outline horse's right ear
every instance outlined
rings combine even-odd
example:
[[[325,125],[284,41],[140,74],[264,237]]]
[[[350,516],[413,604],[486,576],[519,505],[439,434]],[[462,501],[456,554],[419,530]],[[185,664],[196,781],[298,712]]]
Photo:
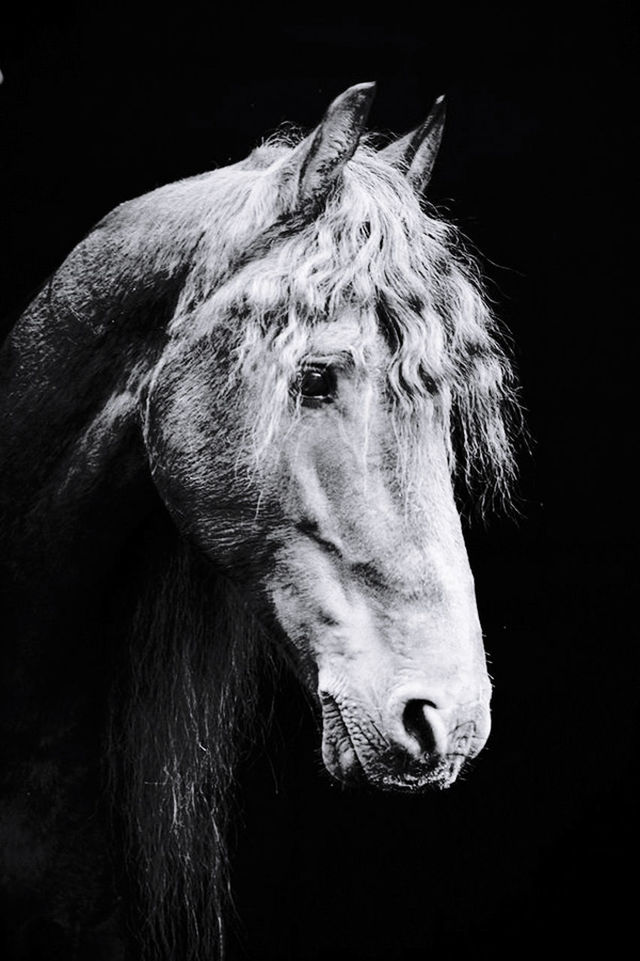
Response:
[[[440,96],[436,100],[428,116],[422,125],[381,150],[380,155],[390,164],[403,172],[417,193],[421,194],[426,188],[429,182],[442,139],[446,112],[444,96]]]
[[[366,121],[375,92],[375,82],[368,82],[350,87],[331,103],[318,128],[296,147],[279,172],[283,188],[289,193],[287,205],[292,209],[311,203],[317,203],[324,197],[356,149]]]

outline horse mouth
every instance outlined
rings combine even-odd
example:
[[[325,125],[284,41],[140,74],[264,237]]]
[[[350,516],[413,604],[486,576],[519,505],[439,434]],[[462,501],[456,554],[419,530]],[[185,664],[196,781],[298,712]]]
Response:
[[[321,697],[323,716],[323,731],[322,754],[325,767],[332,777],[345,786],[362,787],[367,786],[376,790],[400,793],[419,793],[431,790],[442,790],[450,787],[458,777],[467,759],[467,754],[454,752],[441,756],[423,758],[418,761],[408,758],[395,748],[377,731],[373,735],[364,733],[361,727],[346,722],[344,714],[335,698],[323,693]]]

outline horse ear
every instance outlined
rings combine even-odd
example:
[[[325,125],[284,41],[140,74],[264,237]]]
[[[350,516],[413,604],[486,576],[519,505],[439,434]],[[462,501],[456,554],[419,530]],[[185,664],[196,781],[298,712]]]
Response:
[[[325,195],[357,148],[375,92],[375,82],[368,82],[350,87],[331,103],[318,127],[298,146],[287,160],[283,173],[287,180],[291,179],[295,182],[294,207],[317,201]]]
[[[428,116],[422,125],[381,150],[380,155],[393,166],[401,170],[405,174],[417,193],[423,193],[429,182],[442,138],[446,113],[445,96],[440,96],[436,100]]]

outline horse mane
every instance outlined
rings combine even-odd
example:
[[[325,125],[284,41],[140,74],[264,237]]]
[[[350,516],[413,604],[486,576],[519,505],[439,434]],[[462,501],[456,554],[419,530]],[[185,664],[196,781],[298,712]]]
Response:
[[[231,904],[226,838],[234,796],[234,771],[246,745],[245,735],[253,730],[261,681],[272,660],[258,622],[231,582],[173,531],[165,537],[137,603],[126,647],[113,687],[106,755],[113,837],[118,849],[120,882],[127,895],[124,918],[142,959],[175,958],[191,961],[210,957],[215,945],[224,954],[223,921]]]
[[[319,319],[334,319],[355,307],[361,314],[361,337],[351,360],[364,369],[372,352],[368,349],[376,330],[381,331],[392,350],[392,360],[386,375],[386,389],[394,409],[400,468],[406,491],[414,490],[411,477],[429,468],[420,457],[425,448],[421,428],[435,416],[443,423],[452,473],[471,496],[482,513],[488,506],[510,506],[515,473],[514,438],[521,434],[520,409],[507,335],[493,315],[478,263],[455,226],[438,217],[433,207],[420,202],[404,176],[385,162],[367,142],[359,147],[322,207],[273,215],[274,174],[294,150],[295,138],[289,131],[259,147],[236,174],[233,232],[218,233],[186,280],[172,323],[173,334],[208,338],[214,351],[224,344],[225,358],[233,357],[227,393],[231,404],[247,372],[259,372],[260,388],[234,407],[246,419],[249,455],[256,466],[269,455],[282,420],[290,415],[290,387],[304,353],[310,332]]]

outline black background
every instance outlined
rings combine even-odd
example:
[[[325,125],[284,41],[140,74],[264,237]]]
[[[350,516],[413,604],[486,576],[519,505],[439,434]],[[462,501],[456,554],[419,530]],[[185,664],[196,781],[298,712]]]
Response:
[[[449,107],[447,128],[430,195],[483,252],[497,311],[513,334],[533,448],[522,460],[519,521],[498,520],[470,530],[468,542],[495,684],[492,737],[470,777],[446,793],[410,798],[346,792],[330,782],[319,761],[317,728],[294,681],[284,679],[276,697],[274,730],[243,771],[234,871],[238,915],[230,956],[251,959],[398,959],[427,957],[434,950],[605,950],[614,957],[632,928],[637,754],[637,633],[631,624],[631,528],[637,497],[632,487],[635,435],[625,421],[631,405],[637,314],[631,228],[637,112],[634,101],[636,36],[629,4],[563,17],[559,8],[470,13],[457,5],[445,14],[422,7],[419,19],[397,7],[380,16],[275,19],[193,2],[177,9],[111,5],[103,11],[69,7],[44,15],[25,5],[5,23],[0,41],[3,177],[1,295],[7,316],[21,306],[96,220],[117,203],[169,181],[239,159],[284,119],[311,128],[334,96],[350,84],[375,78],[379,84],[370,124],[401,133],[422,121],[434,97],[445,91]]]

